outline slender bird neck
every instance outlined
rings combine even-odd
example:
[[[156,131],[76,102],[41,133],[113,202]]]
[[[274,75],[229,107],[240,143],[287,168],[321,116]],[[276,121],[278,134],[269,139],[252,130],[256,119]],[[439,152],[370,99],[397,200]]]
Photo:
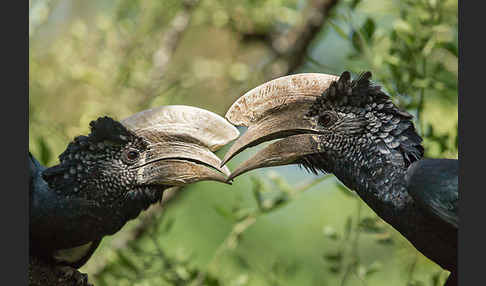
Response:
[[[333,173],[349,188],[357,192],[360,197],[379,214],[386,209],[391,208],[395,210],[399,210],[404,208],[412,202],[412,199],[407,192],[404,178],[406,173],[407,167],[402,155],[397,151],[393,150],[387,154],[383,154],[378,151],[372,150],[357,151],[355,156],[334,167]]]

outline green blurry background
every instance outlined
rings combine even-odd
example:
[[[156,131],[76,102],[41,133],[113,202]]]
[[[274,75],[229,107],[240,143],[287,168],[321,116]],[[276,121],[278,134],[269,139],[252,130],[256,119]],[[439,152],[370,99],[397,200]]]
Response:
[[[117,0],[113,1],[83,0],[30,0],[29,92],[29,149],[43,163],[49,166],[57,163],[57,158],[74,136],[88,133],[89,122],[99,116],[107,115],[120,119],[147,108],[169,104],[194,105],[223,115],[234,100],[248,90],[269,79],[295,72],[320,72],[336,74],[349,70],[355,74],[365,70],[373,71],[373,79],[384,86],[396,103],[416,115],[416,125],[425,140],[426,156],[457,158],[457,85],[458,61],[457,2],[436,0],[401,1],[231,0],[180,1],[176,0]],[[170,193],[164,204],[155,206],[111,237],[106,237],[89,262],[81,268],[95,285],[441,285],[448,274],[419,253],[393,229],[384,223],[352,192],[343,187],[333,176],[314,176],[294,165],[253,171],[238,178],[232,186],[209,182],[201,182]],[[228,166],[232,169],[259,149],[253,148],[236,157]],[[221,156],[227,151],[226,147],[217,154]]]

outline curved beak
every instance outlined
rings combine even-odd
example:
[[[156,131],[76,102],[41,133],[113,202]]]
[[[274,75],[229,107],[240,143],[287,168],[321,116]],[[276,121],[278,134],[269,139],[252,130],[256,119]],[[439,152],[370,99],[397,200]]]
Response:
[[[186,140],[183,138],[172,137],[170,138],[159,138],[159,141],[150,144],[144,158],[137,164],[132,167],[138,168],[141,179],[148,184],[155,184],[175,186],[179,186],[203,180],[210,180],[222,182],[226,182],[227,178],[230,174],[228,167],[220,167],[221,161],[217,156],[206,147]]]
[[[246,93],[231,106],[226,115],[226,119],[233,124],[239,126],[247,126],[248,130],[234,143],[224,157],[222,163],[223,165],[239,153],[248,148],[275,139],[282,139],[271,144],[243,163],[227,179],[231,180],[237,176],[254,169],[272,166],[286,165],[296,163],[303,156],[318,153],[323,151],[317,142],[323,141],[323,137],[315,119],[306,117],[313,103],[338,77],[333,75],[310,73],[304,73],[278,78],[263,84]]]
[[[142,111],[120,122],[138,136],[143,137],[148,144],[147,151],[142,154],[140,160],[130,168],[137,168],[139,179],[146,184],[152,184],[174,186],[179,186],[203,180],[210,180],[228,183],[227,177],[231,174],[227,167],[221,167],[221,160],[213,152],[240,136],[238,130],[217,114],[199,108],[187,106],[163,106],[158,108]]]

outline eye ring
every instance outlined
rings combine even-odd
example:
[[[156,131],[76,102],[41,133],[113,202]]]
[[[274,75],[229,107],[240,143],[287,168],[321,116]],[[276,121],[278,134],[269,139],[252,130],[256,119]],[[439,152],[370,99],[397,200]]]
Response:
[[[318,120],[319,125],[326,127],[330,125],[336,121],[336,116],[330,112],[326,112],[325,114],[319,115]]]
[[[125,162],[131,164],[135,163],[140,158],[140,154],[138,150],[131,148],[129,149],[128,149],[124,152],[122,157]]]

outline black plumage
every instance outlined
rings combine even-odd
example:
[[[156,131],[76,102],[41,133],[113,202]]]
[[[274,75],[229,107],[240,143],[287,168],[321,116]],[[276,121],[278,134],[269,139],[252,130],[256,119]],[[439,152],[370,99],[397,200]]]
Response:
[[[262,137],[283,138],[262,150],[234,171],[229,178],[233,178],[247,171],[262,167],[289,164],[299,164],[311,172],[332,173],[349,188],[355,191],[380,217],[395,228],[426,256],[452,273],[447,285],[456,284],[457,257],[458,199],[458,161],[453,159],[423,159],[422,138],[417,134],[412,121],[413,116],[395,106],[387,94],[370,81],[371,73],[366,71],[353,81],[349,72],[345,72],[329,84],[322,83],[330,77],[326,75],[321,80],[321,86],[327,86],[323,93],[310,101],[302,95],[316,90],[315,74],[290,76],[267,83],[243,96],[248,109],[258,110],[256,104],[252,105],[252,96],[268,90],[276,90],[282,94],[265,96],[279,98],[278,106],[261,113],[266,116],[253,116],[253,122],[241,120],[242,116],[247,110],[235,103],[226,116],[232,122],[240,121],[249,125],[248,131],[237,141],[226,155],[223,163],[245,148],[263,142]],[[290,96],[281,91],[303,98],[286,104],[283,98]],[[259,128],[271,119],[275,127],[268,130]],[[292,126],[285,130],[286,125]]]
[[[91,256],[104,236],[116,233],[130,220],[135,218],[151,205],[162,200],[163,190],[173,186],[180,186],[202,180],[226,181],[229,169],[218,167],[221,161],[213,152],[239,135],[238,131],[218,115],[205,110],[187,106],[164,106],[140,112],[120,122],[106,116],[90,122],[90,134],[76,137],[59,157],[59,164],[46,169],[29,152],[30,238],[29,236],[30,255],[54,265],[66,265],[77,268],[83,265]]]
[[[129,220],[134,218],[151,204],[161,200],[163,190],[170,186],[149,185],[139,181],[135,170],[130,170],[129,153],[139,154],[146,151],[147,145],[145,141],[128,130],[118,122],[108,117],[103,117],[91,123],[91,133],[87,136],[77,136],[60,156],[60,164],[49,168],[42,167],[29,152],[30,178],[30,254],[54,260],[77,268],[84,264],[95,250],[103,236],[115,233]],[[76,257],[64,257],[62,251],[77,247],[86,248]]]
[[[457,229],[459,224],[458,211],[458,173],[459,171],[458,160],[450,159],[423,159],[412,165],[407,171],[405,178],[407,185],[407,192],[414,198],[415,202],[432,215],[442,223],[446,223],[451,227]]]

